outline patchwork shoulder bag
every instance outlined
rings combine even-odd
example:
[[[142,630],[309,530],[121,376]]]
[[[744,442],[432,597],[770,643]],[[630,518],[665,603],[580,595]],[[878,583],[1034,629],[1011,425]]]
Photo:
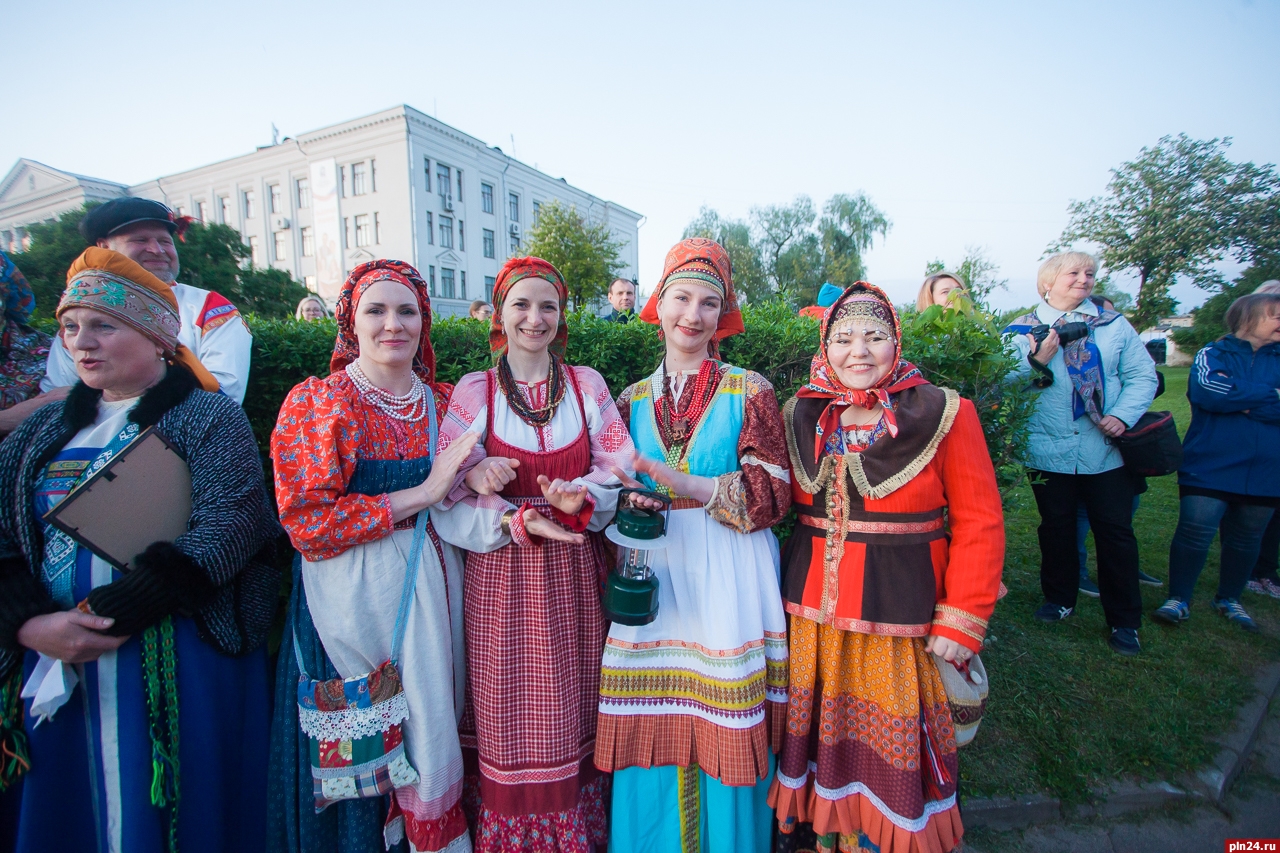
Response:
[[[396,788],[417,783],[419,776],[408,760],[403,743],[402,724],[410,714],[396,663],[402,647],[410,603],[413,599],[429,513],[424,508],[417,520],[393,636],[390,658],[374,671],[360,676],[319,681],[310,678],[303,663],[295,634],[294,649],[300,673],[297,698],[300,728],[308,738],[316,813],[339,800],[384,796]]]

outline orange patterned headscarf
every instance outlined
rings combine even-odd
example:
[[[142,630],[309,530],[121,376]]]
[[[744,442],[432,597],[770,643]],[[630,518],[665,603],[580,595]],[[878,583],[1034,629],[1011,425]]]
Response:
[[[665,259],[662,278],[639,315],[641,320],[654,324],[659,324],[657,305],[665,289],[673,283],[686,281],[708,287],[718,292],[722,296],[721,311],[716,331],[708,345],[709,356],[719,358],[719,341],[745,331],[732,280],[732,265],[727,251],[719,244],[707,238],[696,237],[683,240],[670,250]]]
[[[552,264],[540,258],[530,256],[509,259],[500,270],[493,289],[493,313],[490,320],[489,340],[494,364],[507,352],[508,340],[502,324],[503,304],[512,287],[520,280],[531,277],[541,278],[553,284],[558,292],[560,310],[559,323],[555,334],[549,345],[549,352],[563,360],[567,349],[568,332],[566,316],[567,289],[562,276]]]
[[[65,311],[77,307],[88,308],[108,314],[138,331],[161,347],[170,361],[183,366],[195,376],[204,390],[216,393],[219,389],[218,380],[205,368],[189,348],[178,342],[180,319],[177,299],[169,285],[123,254],[105,248],[89,247],[73,262],[66,275],[67,285],[55,314],[60,318]]]

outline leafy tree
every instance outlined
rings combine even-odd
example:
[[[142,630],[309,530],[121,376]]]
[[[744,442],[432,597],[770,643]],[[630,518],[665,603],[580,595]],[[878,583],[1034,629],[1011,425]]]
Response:
[[[26,226],[32,242],[24,252],[11,256],[14,262],[24,274],[33,289],[36,302],[35,318],[52,318],[66,285],[66,271],[87,246],[78,228],[89,208],[94,204],[84,208],[69,211],[56,220]]]
[[[758,245],[753,241],[749,226],[745,221],[724,218],[714,210],[704,206],[700,210],[698,215],[684,230],[682,238],[701,237],[714,240],[725,248],[730,258],[735,289],[743,302],[750,303],[768,300],[773,294]]]
[[[1216,291],[1225,284],[1214,265],[1232,251],[1240,258],[1267,252],[1277,238],[1260,233],[1275,220],[1276,175],[1270,166],[1258,167],[1251,163],[1233,163],[1226,155],[1231,139],[1194,140],[1181,133],[1176,137],[1164,136],[1154,148],[1143,148],[1137,158],[1114,169],[1105,195],[1070,204],[1070,220],[1052,251],[1083,240],[1100,246],[1103,265],[1110,271],[1130,270],[1139,278],[1139,292],[1132,318],[1136,327],[1145,328],[1176,308],[1176,302],[1167,293],[1178,276],[1190,277],[1198,287]]]
[[[1193,325],[1188,328],[1172,329],[1172,337],[1179,347],[1188,352],[1193,352],[1228,333],[1224,320],[1226,311],[1237,298],[1251,293],[1266,280],[1280,279],[1280,259],[1267,264],[1256,264],[1248,268],[1233,282],[1227,285],[1218,293],[1210,297],[1198,308],[1193,311]]]
[[[884,213],[875,206],[863,191],[853,195],[835,194],[826,203],[818,227],[821,239],[823,280],[842,287],[867,277],[862,255],[871,248],[875,235],[885,238],[892,225]]]
[[[791,205],[773,205],[751,208],[751,216],[767,275],[777,293],[796,295],[796,286],[804,283],[795,279],[794,275],[820,265],[820,260],[804,257],[809,252],[816,251],[818,247],[812,243],[805,245],[804,238],[810,235],[816,215],[812,200],[806,195],[799,195]],[[785,262],[780,263],[788,250],[793,250]]]
[[[525,247],[527,254],[542,258],[553,264],[563,275],[573,308],[583,307],[590,301],[604,297],[621,266],[618,255],[622,244],[614,240],[606,225],[588,223],[577,211],[575,206],[566,207],[555,201],[542,205],[537,220],[529,232]]]

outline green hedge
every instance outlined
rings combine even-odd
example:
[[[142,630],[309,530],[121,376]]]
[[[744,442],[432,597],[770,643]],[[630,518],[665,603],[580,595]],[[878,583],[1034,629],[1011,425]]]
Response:
[[[1014,363],[993,322],[982,316],[932,308],[921,314],[909,313],[904,316],[905,353],[934,383],[954,388],[977,404],[1002,490],[1006,491],[1021,479],[1021,467],[1014,461],[1025,440],[1025,427],[1033,402],[1024,389],[1006,386],[1002,380]],[[280,405],[291,388],[311,375],[326,376],[336,330],[333,321],[310,323],[248,317],[254,337],[252,368],[244,404],[265,458]],[[773,383],[781,404],[807,379],[810,361],[818,342],[818,323],[798,316],[780,303],[744,308],[745,334],[725,340],[721,354],[727,361],[758,371]],[[615,396],[628,385],[652,373],[663,351],[654,326],[638,322],[623,325],[607,322],[583,312],[569,316],[568,362],[593,367],[603,375]],[[466,318],[444,318],[433,323],[432,335],[440,381],[453,383],[467,373],[490,365],[486,325]]]

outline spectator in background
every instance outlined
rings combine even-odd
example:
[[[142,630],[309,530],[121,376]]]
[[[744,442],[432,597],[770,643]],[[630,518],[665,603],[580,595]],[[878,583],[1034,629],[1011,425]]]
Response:
[[[313,294],[305,297],[298,303],[295,313],[295,319],[312,322],[328,318],[330,314],[326,305],[320,297]]]
[[[113,200],[90,210],[81,222],[80,231],[90,245],[110,249],[126,256],[169,285],[178,301],[181,320],[179,341],[193,351],[201,362],[218,380],[221,392],[243,403],[250,365],[252,336],[235,306],[218,293],[178,283],[179,260],[173,235],[181,236],[190,221],[187,217],[178,218],[163,204],[147,199],[127,197]],[[78,379],[74,365],[60,337],[56,336],[51,343],[45,377],[40,386],[42,391],[74,385]]]
[[[1087,564],[1088,560],[1087,537],[1090,529],[1086,505],[1082,503],[1078,506],[1077,523],[1077,544],[1080,560],[1080,572],[1079,589],[1080,593],[1090,597],[1099,597],[1098,586],[1089,578]],[[1093,294],[1089,298],[1100,310],[1115,311],[1114,301],[1103,295]],[[1140,495],[1147,490],[1146,478],[1136,477],[1135,482],[1136,493],[1133,502],[1133,515],[1135,515],[1140,501]],[[1140,583],[1155,586],[1163,586],[1163,581],[1140,570],[1138,574]],[[1157,389],[1155,397],[1160,397],[1164,392],[1164,375],[1157,371]]]
[[[637,287],[636,282],[622,278],[613,280],[608,293],[608,299],[612,307],[611,312],[603,318],[609,322],[622,323],[627,323],[635,317],[634,307],[636,300],[636,291]]]
[[[1213,609],[1248,632],[1258,628],[1237,600],[1259,558],[1260,542],[1276,508],[1280,506],[1280,376],[1280,293],[1253,293],[1233,301],[1224,319],[1230,333],[1197,352],[1187,386],[1193,416],[1183,442],[1184,460],[1178,476],[1180,496],[1179,522],[1170,546],[1170,598],[1152,614],[1155,619],[1174,626],[1188,619],[1190,598],[1219,524],[1222,530],[1219,581]]]
[[[1280,525],[1280,512],[1275,512],[1264,533],[1258,559],[1247,587],[1250,591],[1268,595],[1274,598],[1280,598]],[[1280,294],[1280,280],[1269,280],[1260,285],[1254,292],[1259,293]]]
[[[20,270],[4,253],[0,251],[0,307],[3,311],[0,321],[0,437],[13,431],[25,417],[47,403],[63,398],[66,393],[38,394],[50,345],[50,336],[26,325],[35,307],[34,294]]]
[[[816,305],[804,307],[798,312],[800,316],[821,321],[827,310],[843,292],[842,288],[825,282],[819,290]]]
[[[946,306],[950,300],[953,293],[963,294],[968,292],[961,281],[954,273],[942,272],[937,274],[928,276],[924,281],[919,292],[916,305],[918,311],[923,311],[933,305],[939,305]]]
[[[1041,582],[1045,600],[1034,614],[1041,621],[1055,623],[1072,615],[1078,595],[1079,559],[1075,545],[1077,506],[1085,502],[1097,545],[1101,601],[1110,631],[1109,646],[1120,655],[1140,653],[1138,637],[1142,606],[1138,578],[1138,545],[1132,526],[1133,480],[1125,468],[1119,450],[1107,440],[1122,434],[1146,412],[1154,396],[1158,382],[1153,362],[1133,327],[1117,312],[1101,310],[1090,300],[1098,263],[1091,254],[1064,251],[1043,262],[1036,278],[1041,303],[1006,328],[1020,357],[1015,377],[1030,378],[1039,391],[1038,405],[1030,423],[1026,459],[1040,516]],[[1058,332],[1068,324],[1084,324],[1087,334],[1061,346]]]
[[[480,320],[488,324],[493,313],[493,306],[489,303],[483,300],[475,300],[470,304],[469,314],[470,318]]]

